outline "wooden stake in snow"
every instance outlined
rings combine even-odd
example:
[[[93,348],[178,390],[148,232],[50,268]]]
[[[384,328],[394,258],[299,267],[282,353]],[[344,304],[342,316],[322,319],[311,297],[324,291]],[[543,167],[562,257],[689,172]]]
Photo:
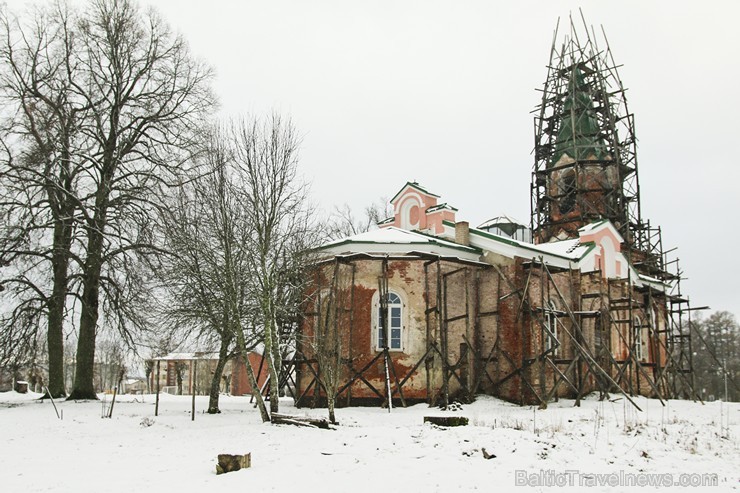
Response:
[[[216,473],[221,474],[251,467],[251,452],[243,455],[221,454],[218,455],[218,463],[216,467]]]
[[[160,395],[160,360],[157,360],[156,381],[156,391],[155,412],[155,416],[158,416],[159,401]]]
[[[48,388],[49,387],[45,387],[46,391],[46,395],[50,397],[49,398],[52,404],[56,414],[59,419],[62,419],[58,410],[54,402],[54,400],[52,396],[51,397],[51,393]]]
[[[111,405],[109,409],[108,413],[106,417],[108,418],[112,418],[113,409],[115,402],[117,394],[118,388],[118,386],[115,386],[114,389]]]
[[[191,362],[192,367],[191,378],[192,399],[191,414],[191,421],[194,421],[195,417],[195,406],[196,384],[196,376],[197,364],[195,358]]]

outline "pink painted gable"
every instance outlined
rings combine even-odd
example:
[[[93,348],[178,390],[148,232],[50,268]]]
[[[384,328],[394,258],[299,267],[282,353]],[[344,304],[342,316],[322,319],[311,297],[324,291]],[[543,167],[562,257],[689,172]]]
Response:
[[[597,248],[594,257],[594,262],[596,267],[601,270],[603,276],[609,278],[620,276],[622,266],[618,255],[621,250],[621,245],[622,239],[610,223],[605,222],[594,227],[588,227],[582,228],[579,234],[581,244],[589,242],[593,242]]]
[[[435,234],[441,234],[444,232],[443,221],[448,220],[446,221],[455,222],[455,215],[453,211],[446,209],[440,209],[426,214],[426,219],[427,229],[433,230]]]
[[[455,221],[455,215],[453,211],[441,208],[428,213],[428,209],[438,205],[438,196],[425,191],[415,183],[407,183],[391,202],[394,209],[393,221],[382,224],[381,227],[393,226],[409,230],[431,230],[440,235],[443,231],[443,220]]]

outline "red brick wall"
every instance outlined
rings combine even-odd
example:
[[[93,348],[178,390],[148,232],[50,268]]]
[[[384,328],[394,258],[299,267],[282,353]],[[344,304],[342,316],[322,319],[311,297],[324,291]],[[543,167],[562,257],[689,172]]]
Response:
[[[232,362],[231,394],[239,396],[251,394],[252,390],[247,373],[247,369],[242,357],[238,356]],[[249,352],[248,359],[253,370],[259,386],[262,387],[267,379],[268,374],[267,361],[262,364],[261,372],[259,372],[262,355],[253,352]]]

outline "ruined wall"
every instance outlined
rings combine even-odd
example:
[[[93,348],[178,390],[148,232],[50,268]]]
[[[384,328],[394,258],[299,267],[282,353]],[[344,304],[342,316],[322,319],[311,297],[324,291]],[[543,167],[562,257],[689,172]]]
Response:
[[[383,276],[383,261],[378,259],[363,259],[350,262],[354,267],[354,286],[343,286],[348,314],[340,320],[341,346],[344,361],[342,382],[348,382],[358,372],[372,362],[383,351],[378,347],[379,283]],[[424,272],[424,261],[419,259],[413,260],[388,260],[386,272],[388,291],[398,294],[402,302],[402,350],[390,350],[392,391],[396,389],[395,379],[402,380],[426,353],[426,335]],[[367,382],[357,379],[340,395],[338,404],[347,403],[362,404],[366,401],[378,402],[379,397],[368,385],[374,387],[381,395],[385,395],[386,382],[384,360],[380,357],[363,372],[362,376]],[[407,381],[402,389],[405,398],[412,401],[427,400],[427,384],[423,364]],[[305,317],[301,333],[301,350],[310,361],[314,355],[311,345],[316,328],[316,319],[321,314],[315,309]],[[323,266],[317,280],[323,285],[324,299],[328,296],[328,287],[331,283],[333,264]],[[304,367],[298,370],[298,393],[304,392],[313,378],[313,373]]]
[[[586,273],[568,269],[545,269],[534,259],[509,259],[488,253],[482,259],[492,267],[471,265],[456,261],[412,258],[388,261],[386,273],[388,290],[399,295],[403,305],[403,338],[401,350],[390,350],[392,365],[390,375],[394,404],[399,403],[396,381],[404,381],[402,392],[408,402],[441,402],[446,392],[450,399],[466,399],[473,393],[487,393],[516,403],[533,404],[561,397],[573,398],[602,388],[618,391],[596,370],[589,372],[591,358],[624,388],[649,396],[657,374],[666,363],[664,344],[657,344],[656,336],[665,341],[666,314],[665,299],[651,298],[651,291],[632,288],[626,280],[606,279],[601,271]],[[340,289],[347,311],[340,321],[344,379],[347,383],[359,372],[363,373],[340,394],[337,404],[377,404],[386,398],[385,370],[378,341],[379,283],[383,276],[382,259],[356,259],[345,265],[354,265],[354,288],[348,285]],[[315,330],[316,314],[305,317],[303,353],[311,360],[310,340]],[[324,299],[336,265],[327,262],[320,270],[317,283]],[[298,395],[306,391],[318,370],[314,362],[314,372],[299,368]],[[635,341],[637,330],[642,344],[642,354],[628,361],[629,348]],[[558,348],[546,353],[552,344],[544,327],[556,327]],[[309,396],[320,400],[322,394],[315,388]],[[581,348],[589,354],[576,363]]]
[[[589,164],[588,160],[598,160],[593,154],[585,160],[577,162],[567,154],[563,154],[548,175],[547,192],[550,201],[547,221],[536,236],[539,243],[550,241],[553,238],[565,239],[578,237],[578,229],[593,220],[599,218],[607,218],[617,225],[624,221],[623,214],[618,207],[616,190],[621,189],[616,164]]]
[[[233,395],[247,395],[251,394],[252,390],[247,373],[247,368],[245,363],[243,357],[240,355],[229,361],[224,373],[230,380],[230,393]],[[255,352],[248,353],[248,361],[251,366],[257,381],[259,387],[262,388],[267,380],[268,373],[267,362],[263,360],[263,356]]]
[[[523,339],[522,320],[519,314],[523,276],[521,261],[517,261],[486,252],[483,261],[496,267],[480,273],[480,313],[493,313],[489,316],[479,317],[481,333],[482,349],[481,354],[493,356],[489,364],[482,368],[488,375],[481,374],[481,391],[514,402],[521,402],[521,376],[518,370],[522,360],[522,349],[526,343]]]
[[[479,300],[477,283],[481,268],[454,261],[418,259],[388,260],[386,274],[388,291],[396,294],[402,299],[402,350],[389,350],[393,365],[390,371],[391,387],[395,404],[398,398],[396,381],[406,380],[402,387],[403,397],[410,402],[426,401],[440,402],[446,392],[450,399],[468,398],[480,376],[479,343],[488,348],[495,340],[496,320],[490,317],[481,322],[477,317]],[[344,297],[351,300],[351,316],[341,320],[342,353],[346,363],[343,378],[347,383],[362,369],[362,378],[355,379],[338,400],[340,404],[377,403],[386,392],[385,365],[378,342],[379,290],[383,272],[383,261],[379,259],[358,259],[351,262],[354,267],[354,287],[341,288],[353,293]],[[315,306],[306,312],[299,345],[308,362],[298,369],[298,395],[304,393],[316,375],[306,366],[311,363],[316,372],[313,346],[320,309]],[[317,273],[313,297],[326,299],[333,272],[333,264],[325,264]],[[482,294],[483,303],[489,309],[495,309],[498,296]],[[323,393],[314,390],[319,401]]]

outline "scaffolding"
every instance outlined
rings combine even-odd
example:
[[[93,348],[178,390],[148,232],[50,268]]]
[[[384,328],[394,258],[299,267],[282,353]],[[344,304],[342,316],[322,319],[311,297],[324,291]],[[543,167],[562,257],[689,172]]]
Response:
[[[519,377],[520,403],[538,403],[543,407],[561,394],[575,399],[577,404],[585,394],[598,391],[603,399],[613,393],[621,393],[637,407],[631,396],[645,395],[659,399],[674,398],[700,399],[694,389],[691,361],[691,338],[684,326],[689,308],[687,300],[649,286],[638,286],[631,277],[607,279],[600,270],[585,273],[574,269],[557,269],[547,265],[542,258],[535,258],[521,264],[527,279],[520,288],[498,269],[498,274],[510,291],[500,298],[517,297],[519,306],[521,355],[519,364],[499,348],[494,349],[509,365],[508,372],[493,384],[498,387],[515,375]]]
[[[535,110],[535,161],[531,185],[531,225],[535,243],[577,237],[579,228],[597,220],[608,219],[624,238],[622,249],[628,261],[640,274],[673,286],[674,294],[649,290],[639,294],[633,279],[610,279],[600,292],[583,293],[581,303],[596,304],[593,309],[584,311],[582,317],[594,317],[607,342],[617,347],[600,344],[598,350],[609,373],[613,375],[619,388],[631,394],[641,393],[646,384],[654,396],[694,398],[691,334],[686,325],[692,311],[688,299],[679,294],[681,276],[677,260],[669,260],[663,248],[661,229],[641,217],[640,194],[634,115],[628,109],[624,86],[604,31],[599,38],[594,29],[588,27],[581,13],[580,23],[570,18],[568,33],[558,45],[559,22],[555,30],[541,102]],[[661,355],[648,364],[640,361],[644,344],[649,355]]]
[[[298,343],[294,365],[307,382],[297,390],[296,405],[324,405],[328,391],[321,373],[328,370],[320,366],[315,340],[330,333],[339,334],[341,356],[337,362],[341,368],[341,382],[336,386],[337,403],[347,405],[368,403],[368,398],[353,395],[353,388],[358,385],[371,395],[370,399],[389,409],[396,405],[407,406],[404,388],[412,377],[423,374],[425,383],[425,401],[430,405],[448,406],[454,400],[469,401],[475,393],[474,377],[478,372],[471,367],[480,363],[473,360],[472,340],[479,338],[477,304],[473,297],[478,291],[477,272],[490,267],[485,264],[417,252],[402,256],[356,254],[337,257],[318,264],[314,276],[316,285],[307,301],[305,331]],[[361,309],[355,305],[355,291],[358,285],[355,274],[359,262],[371,262],[377,275],[379,321],[387,320],[389,284],[388,264],[395,261],[419,262],[423,270],[425,350],[401,375],[388,344],[391,334],[389,324],[379,323],[378,330],[385,330],[382,346],[370,357],[355,343],[354,311]],[[367,375],[382,375],[382,386]],[[341,269],[346,269],[351,275],[336,276]],[[327,310],[332,310],[338,315],[327,317]],[[334,272],[333,276],[325,276],[328,271]]]
[[[685,318],[693,309],[683,297],[634,280],[631,273],[625,278],[607,278],[601,270],[582,272],[578,268],[550,266],[542,257],[515,260],[505,265],[487,264],[417,252],[399,256],[355,254],[334,257],[317,265],[314,288],[307,304],[304,337],[299,340],[295,357],[291,362],[304,380],[296,385],[296,405],[323,406],[327,399],[326,373],[334,371],[331,362],[321,364],[314,343],[317,337],[335,342],[335,366],[342,368],[328,392],[336,394],[337,405],[379,404],[386,408],[421,401],[445,407],[454,401],[468,402],[481,392],[524,404],[537,404],[543,407],[560,397],[575,398],[577,405],[586,394],[598,391],[602,398],[618,393],[637,406],[633,396],[645,395],[659,399],[674,398],[699,399],[692,381],[691,340]],[[386,330],[382,346],[367,353],[367,333],[358,344],[355,313],[370,302],[355,299],[358,286],[368,289],[368,275],[375,278],[378,301],[379,321],[387,320],[389,283],[389,265],[396,262],[418,264],[423,307],[417,308],[416,318],[423,314],[423,351],[416,352],[413,361],[397,364],[398,356],[387,347],[392,335],[388,324],[378,323],[377,330]],[[359,283],[356,275],[360,264],[366,279]],[[407,384],[413,377],[416,382],[409,399]],[[375,348],[375,334],[371,328],[370,345]],[[419,381],[426,390],[420,399]]]
[[[582,17],[583,28],[579,29],[571,17],[570,29],[561,44],[557,44],[559,23],[554,34],[546,80],[542,89],[542,98],[534,113],[535,144],[534,151],[535,160],[531,186],[531,226],[535,243],[547,242],[554,238],[560,239],[577,237],[577,228],[600,219],[609,219],[625,240],[625,245],[643,271],[660,278],[666,275],[660,230],[641,218],[639,181],[634,116],[628,109],[626,93],[605,34],[602,33],[604,48],[599,47],[594,29],[589,29]]]
[[[318,264],[316,288],[305,312],[310,327],[324,326],[322,330],[342,334],[342,383],[335,388],[340,401],[349,406],[358,401],[352,390],[359,387],[388,409],[409,402],[409,379],[423,375],[427,403],[446,407],[454,400],[468,401],[481,391],[523,404],[538,404],[543,407],[562,396],[575,398],[577,404],[589,392],[598,391],[603,399],[617,392],[637,407],[634,396],[700,399],[694,388],[690,318],[694,309],[680,291],[681,271],[663,248],[661,229],[641,217],[634,117],[628,110],[624,88],[605,35],[600,49],[594,29],[576,27],[571,17],[569,33],[558,47],[556,27],[541,103],[535,110],[535,161],[531,185],[531,227],[535,244],[579,237],[579,228],[598,220],[609,219],[624,240],[621,249],[629,265],[626,278],[610,278],[600,269],[583,273],[577,266],[555,267],[541,257],[507,259],[486,264],[419,252],[391,255],[350,254],[337,256]],[[387,344],[391,337],[388,324],[379,324],[385,343],[369,356],[357,353],[355,341],[356,275],[358,262],[370,262],[377,277],[379,320],[388,319],[389,263],[398,261],[421,264],[424,286],[415,294],[423,296],[424,350],[415,354],[413,363],[399,371]],[[296,403],[318,405],[328,389],[322,383],[322,369],[309,348],[297,348],[295,368],[308,379],[296,397]]]

